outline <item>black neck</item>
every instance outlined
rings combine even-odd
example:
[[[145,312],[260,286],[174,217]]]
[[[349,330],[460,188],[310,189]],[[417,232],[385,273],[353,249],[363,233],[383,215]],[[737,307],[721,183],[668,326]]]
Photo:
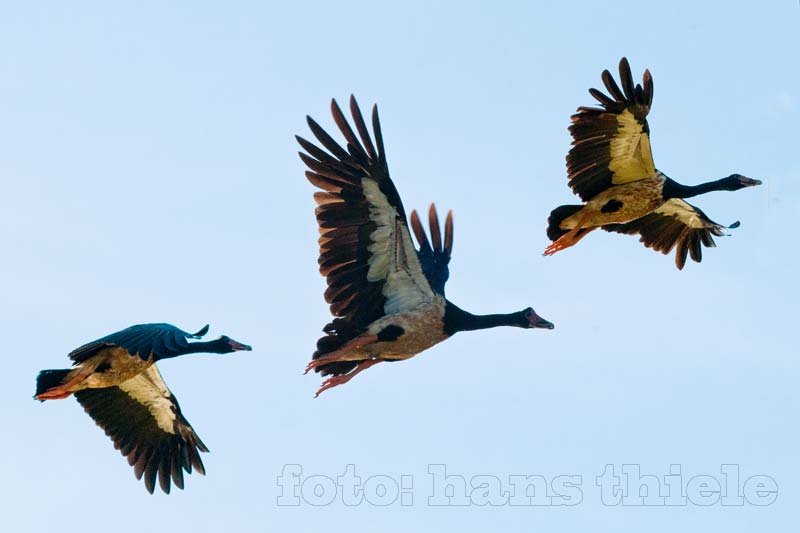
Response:
[[[469,331],[487,329],[502,326],[520,326],[526,323],[527,319],[522,311],[513,313],[503,314],[475,315],[461,309],[447,300],[444,321],[444,330],[448,335],[452,335],[460,331]]]
[[[215,339],[217,340],[200,342],[189,343],[187,347],[177,352],[170,351],[164,354],[160,359],[170,358],[193,353],[220,353],[218,354],[228,353],[232,351],[229,343],[223,339]]]
[[[713,191],[732,190],[731,185],[731,181],[728,177],[717,180],[708,182],[693,186],[689,186],[681,184],[669,178],[666,178],[664,184],[662,192],[665,201],[674,198],[688,198]]]

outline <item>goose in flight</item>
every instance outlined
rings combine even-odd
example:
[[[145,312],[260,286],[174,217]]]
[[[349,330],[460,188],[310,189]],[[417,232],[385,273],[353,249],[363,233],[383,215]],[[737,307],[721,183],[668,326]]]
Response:
[[[508,314],[475,315],[463,310],[445,298],[445,284],[449,276],[448,266],[453,244],[453,213],[447,214],[443,240],[436,210],[432,205],[428,213],[432,241],[428,241],[416,211],[411,213],[410,223],[420,247],[414,247],[407,217],[399,194],[389,175],[382,134],[376,105],[372,113],[373,141],[355,98],[351,96],[350,107],[355,131],[334,99],[330,105],[334,120],[345,139],[345,149],[309,116],[306,121],[321,147],[298,136],[297,140],[304,151],[300,156],[309,169],[306,173],[308,180],[321,191],[314,193],[319,234],[319,270],[327,279],[326,301],[334,318],[326,327],[306,371],[313,370],[327,377],[316,394],[347,382],[360,372],[382,361],[397,361],[410,358],[459,332],[504,326],[553,329],[553,324],[542,318],[530,307]]]
[[[684,199],[713,191],[730,191],[760,185],[761,181],[735,174],[716,180],[692,186],[680,184],[655,168],[650,145],[650,129],[646,118],[652,105],[653,83],[651,74],[645,69],[642,85],[634,84],[628,60],[623,57],[619,65],[621,90],[608,70],[602,72],[602,79],[609,95],[593,88],[588,91],[599,102],[601,107],[579,107],[569,128],[573,141],[567,159],[569,186],[585,203],[580,205],[562,205],[552,211],[548,220],[547,236],[552,241],[543,254],[550,255],[572,246],[598,227],[611,232],[640,235],[640,240],[645,246],[666,254],[676,249],[675,262],[678,269],[683,269],[688,255],[698,263],[702,257],[702,246],[715,247],[713,236],[725,235],[726,230],[738,227],[738,221],[726,227],[715,222]]]
[[[102,428],[133,467],[137,479],[143,478],[148,492],[153,493],[157,476],[161,489],[166,493],[170,492],[170,479],[178,488],[183,489],[183,471],[205,473],[199,452],[209,452],[182,413],[177,400],[165,383],[155,364],[161,360],[193,353],[229,353],[240,350],[250,351],[251,347],[224,336],[212,341],[188,343],[187,339],[199,339],[209,330],[208,324],[195,334],[190,334],[170,324],[159,323],[135,325],[79,347],[68,354],[74,365],[71,369],[43,370],[38,374],[35,399],[42,401],[60,399],[73,395],[93,420]]]

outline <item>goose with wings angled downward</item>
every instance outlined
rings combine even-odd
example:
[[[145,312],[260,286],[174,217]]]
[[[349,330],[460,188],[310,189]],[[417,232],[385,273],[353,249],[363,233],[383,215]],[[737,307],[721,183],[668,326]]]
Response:
[[[372,124],[374,143],[355,99],[351,97],[350,106],[355,132],[334,99],[331,105],[333,117],[346,142],[345,150],[311,118],[307,118],[310,129],[324,149],[298,136],[297,140],[306,153],[299,154],[309,169],[305,174],[311,183],[323,191],[314,193],[319,234],[319,268],[328,285],[325,296],[334,318],[326,327],[308,368],[328,377],[317,392],[345,383],[364,370],[382,361],[395,361],[407,359],[461,331],[507,326],[526,328],[553,328],[552,324],[538,316],[531,307],[509,314],[472,315],[445,299],[444,288],[449,275],[448,266],[453,243],[453,222],[451,212],[446,219],[443,241],[436,209],[431,205],[429,216],[432,244],[428,239],[416,212],[411,213],[410,222],[420,246],[419,251],[414,247],[403,204],[389,174],[377,109],[373,107]]]
[[[619,65],[621,89],[607,69],[601,75],[609,96],[594,88],[589,91],[602,107],[579,107],[569,129],[573,138],[572,147],[567,156],[569,186],[585,203],[581,205],[563,205],[552,211],[548,220],[547,236],[553,242],[545,249],[545,255],[551,255],[575,244],[598,226],[607,231],[628,234],[639,234],[644,245],[666,254],[676,249],[675,261],[678,268],[682,269],[688,256],[698,263],[702,257],[702,246],[715,246],[712,235],[721,236],[728,229],[739,226],[738,222],[726,227],[711,220],[698,208],[683,199],[712,191],[731,191],[762,184],[759,180],[751,179],[738,174],[694,186],[681,185],[655,168],[650,145],[650,129],[646,119],[651,107],[653,95],[653,82],[649,71],[645,70],[642,85],[634,84],[628,60],[623,57]]]
[[[68,354],[74,365],[71,369],[42,370],[37,377],[36,399],[40,401],[62,399],[74,395],[87,413],[107,434],[133,467],[137,479],[144,477],[145,487],[152,494],[157,477],[163,492],[170,493],[171,479],[178,488],[183,488],[183,471],[206,473],[198,452],[208,451],[182,413],[177,400],[167,386],[155,365],[157,361],[193,353],[215,353],[222,354],[253,349],[224,335],[213,341],[188,343],[187,339],[200,339],[208,330],[208,324],[193,335],[169,324],[157,323],[135,325],[79,347]]]

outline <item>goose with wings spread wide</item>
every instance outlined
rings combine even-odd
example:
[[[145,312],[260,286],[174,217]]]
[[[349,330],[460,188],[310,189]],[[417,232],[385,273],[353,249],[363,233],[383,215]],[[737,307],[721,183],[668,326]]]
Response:
[[[326,299],[335,318],[324,328],[325,335],[318,340],[316,350],[307,368],[328,376],[317,393],[347,382],[358,373],[382,361],[394,361],[407,359],[461,331],[507,326],[553,329],[553,325],[536,314],[531,307],[510,314],[472,315],[445,299],[444,288],[449,275],[448,266],[453,243],[452,213],[447,214],[443,241],[435,208],[431,206],[429,217],[432,244],[428,240],[416,212],[411,212],[410,223],[419,243],[419,251],[414,247],[403,204],[389,174],[376,105],[372,114],[373,141],[354,97],[350,98],[350,108],[356,132],[352,128],[334,99],[331,105],[332,115],[346,142],[345,150],[311,118],[307,118],[310,129],[324,149],[298,136],[297,140],[305,151],[299,154],[310,170],[305,173],[311,183],[323,191],[313,194],[317,204],[316,215],[319,228],[319,270],[327,279]]]
[[[675,265],[682,270],[688,256],[698,263],[702,257],[702,246],[715,246],[712,235],[723,236],[726,229],[738,227],[738,222],[726,227],[711,220],[700,209],[682,200],[711,191],[734,191],[762,183],[738,174],[694,186],[681,185],[655,168],[650,146],[650,131],[647,119],[653,96],[653,82],[649,71],[645,70],[642,85],[634,85],[628,60],[623,57],[619,65],[621,90],[607,69],[601,75],[610,96],[591,88],[590,93],[603,108],[579,107],[569,129],[573,139],[572,147],[567,156],[569,186],[586,204],[561,206],[552,211],[548,220],[547,236],[553,242],[545,249],[545,255],[550,255],[573,245],[596,228],[626,234],[639,234],[643,245],[666,254],[676,248]]]
[[[152,494],[157,476],[163,492],[169,493],[171,479],[178,488],[183,488],[183,470],[205,473],[199,453],[209,451],[182,414],[177,400],[168,388],[155,365],[157,361],[193,353],[229,353],[252,348],[224,336],[212,341],[188,343],[186,339],[200,339],[208,330],[208,325],[193,335],[171,325],[161,323],[136,325],[84,345],[68,354],[74,365],[72,369],[44,370],[39,373],[35,398],[42,401],[66,398],[73,394],[84,409],[107,434],[133,467],[137,479],[144,478],[146,488]]]

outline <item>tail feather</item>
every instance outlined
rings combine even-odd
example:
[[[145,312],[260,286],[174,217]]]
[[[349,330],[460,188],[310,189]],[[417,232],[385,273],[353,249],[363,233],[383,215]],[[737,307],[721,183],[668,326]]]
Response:
[[[547,236],[551,241],[555,241],[569,231],[569,229],[563,229],[560,225],[564,220],[581,210],[585,206],[581,205],[563,205],[554,209],[548,218]]]
[[[64,380],[71,370],[69,369],[53,369],[49,370],[43,370],[39,372],[36,382],[36,392],[35,397],[53,388],[62,384]]]

